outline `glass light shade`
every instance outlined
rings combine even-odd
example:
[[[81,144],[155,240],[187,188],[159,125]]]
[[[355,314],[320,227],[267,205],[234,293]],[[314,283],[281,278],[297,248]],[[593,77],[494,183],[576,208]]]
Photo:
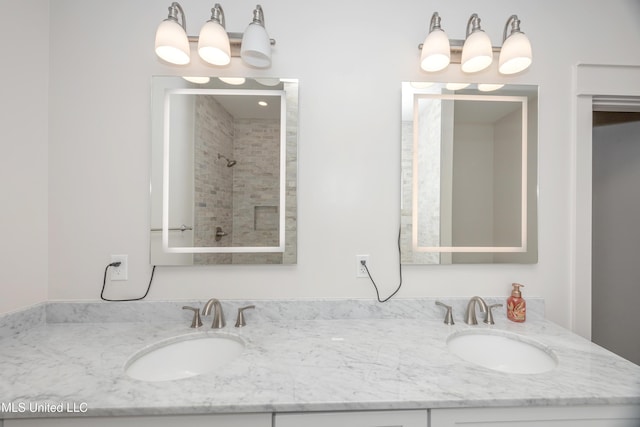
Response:
[[[532,62],[532,51],[530,42],[524,33],[519,32],[511,35],[506,39],[501,49],[499,60],[499,72],[502,74],[513,74],[524,70],[529,67]]]
[[[493,54],[491,41],[487,34],[483,31],[476,31],[469,35],[466,39],[463,46],[461,64],[462,71],[468,73],[472,73],[480,71],[488,67],[493,62]]]
[[[231,59],[230,50],[230,44],[228,34],[222,25],[216,21],[210,20],[205,23],[200,31],[198,43],[198,52],[200,57],[205,61],[213,65],[222,66],[229,64]]]
[[[439,71],[447,67],[450,62],[450,45],[449,40],[445,32],[440,29],[435,29],[428,34],[423,44],[421,55],[421,61],[420,65],[423,70],[429,72],[434,72]]]
[[[250,23],[243,35],[241,47],[241,58],[248,65],[259,68],[265,68],[271,66],[271,48],[270,39],[264,27],[256,23]]]
[[[164,20],[158,27],[155,40],[155,52],[160,58],[170,63],[178,65],[184,65],[190,63],[190,49],[188,39],[185,31],[181,25],[174,21],[170,20]]]

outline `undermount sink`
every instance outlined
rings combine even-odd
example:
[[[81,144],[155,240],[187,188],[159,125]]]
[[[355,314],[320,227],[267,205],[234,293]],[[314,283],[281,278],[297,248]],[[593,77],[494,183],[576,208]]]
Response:
[[[490,369],[509,373],[528,374],[536,374],[553,370],[558,364],[557,359],[550,349],[541,344],[520,335],[494,330],[468,330],[452,334],[447,341],[447,346],[451,352],[465,360]]]
[[[135,379],[147,381],[165,381],[181,379],[211,372],[227,364],[237,358],[242,352],[245,344],[238,338],[227,335],[190,335],[161,342],[144,349],[135,354],[129,361],[125,367],[126,374]]]

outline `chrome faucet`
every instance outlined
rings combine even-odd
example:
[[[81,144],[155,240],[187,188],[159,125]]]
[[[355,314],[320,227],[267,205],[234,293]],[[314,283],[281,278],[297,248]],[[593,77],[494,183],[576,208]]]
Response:
[[[214,309],[213,320],[211,328],[218,329],[225,327],[225,320],[223,311],[219,300],[212,298],[205,305],[202,310],[202,315],[205,316],[210,315],[212,306]]]
[[[480,311],[486,315],[489,311],[486,302],[482,298],[478,296],[473,296],[470,300],[467,306],[465,317],[465,322],[470,325],[476,325],[478,324],[476,316],[476,302],[480,304]],[[485,317],[485,323],[487,320]]]

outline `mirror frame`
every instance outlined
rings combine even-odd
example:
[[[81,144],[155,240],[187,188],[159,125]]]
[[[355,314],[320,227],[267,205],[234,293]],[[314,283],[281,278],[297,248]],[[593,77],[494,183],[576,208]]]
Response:
[[[211,82],[202,87],[179,76],[160,75],[152,77],[151,92],[151,126],[150,209],[151,225],[149,229],[150,261],[151,265],[182,266],[213,265],[248,265],[252,264],[291,265],[297,263],[297,226],[298,124],[299,80],[290,78],[246,78],[245,88],[232,85],[221,78],[211,77]],[[275,109],[280,113],[279,151],[272,151],[278,158],[279,171],[277,192],[279,199],[274,205],[279,211],[274,223],[278,224],[277,241],[271,240],[268,246],[171,246],[170,232],[193,232],[193,227],[170,223],[170,150],[172,146],[170,139],[171,122],[166,118],[170,116],[171,98],[176,95],[228,95],[277,97],[281,105]],[[199,254],[236,255],[241,257],[238,262],[190,262],[184,257],[195,256]],[[282,254],[281,262],[272,262],[267,254]],[[279,81],[281,86],[275,89],[272,84]]]

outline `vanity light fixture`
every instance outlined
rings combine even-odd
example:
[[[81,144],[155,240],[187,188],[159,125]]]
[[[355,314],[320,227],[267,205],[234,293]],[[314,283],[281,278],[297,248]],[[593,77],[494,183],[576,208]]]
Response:
[[[435,72],[444,69],[450,63],[460,63],[462,71],[466,73],[475,73],[483,70],[490,66],[493,61],[494,53],[500,53],[498,70],[502,74],[511,74],[518,73],[528,68],[532,62],[531,45],[528,38],[520,29],[520,21],[516,15],[509,16],[504,28],[502,48],[492,46],[490,38],[481,28],[479,15],[475,13],[471,15],[467,23],[465,40],[449,40],[440,26],[440,17],[438,12],[434,12],[431,19],[428,35],[423,44],[418,46],[421,50],[420,67],[426,72]],[[508,35],[509,26],[511,29]]]
[[[487,34],[481,28],[480,24],[481,20],[475,12],[469,19],[467,24],[466,37],[462,50],[461,67],[462,71],[468,73],[473,73],[481,71],[490,66],[493,60],[493,53],[491,41]]]
[[[187,36],[185,14],[179,3],[173,2],[169,8],[169,15],[159,26],[156,32],[155,50],[158,57],[170,63],[178,65],[184,65],[190,62],[190,43],[197,43],[198,54],[205,62],[217,66],[229,65],[231,57],[241,57],[245,64],[258,68],[268,68],[271,64],[271,46],[275,44],[275,40],[269,38],[264,25],[264,14],[261,6],[257,5],[253,13],[253,20],[249,25],[245,33],[230,33],[226,32],[224,11],[218,2],[211,10],[212,14],[210,20],[205,23],[201,29],[199,36]]]
[[[503,74],[515,74],[529,67],[532,62],[532,51],[530,42],[524,33],[520,31],[520,21],[516,15],[512,15],[506,22],[503,34],[503,44],[499,58],[499,72]],[[511,25],[511,31],[508,37],[507,32],[510,23]]]
[[[173,2],[169,8],[169,14],[167,18],[161,22],[156,32],[155,43],[155,53],[162,59],[168,62],[178,65],[184,65],[190,63],[190,52],[189,41],[186,32],[186,20],[184,12],[179,3]],[[178,14],[180,15],[182,21],[178,22]]]
[[[423,44],[421,55],[421,68],[428,72],[434,72],[439,71],[447,67],[450,62],[450,45],[448,37],[440,25],[441,19],[438,12],[434,12],[431,18],[429,32]]]
[[[211,10],[212,14],[211,19],[205,23],[201,29],[198,41],[198,53],[203,60],[213,65],[222,66],[229,64],[231,59],[229,35],[228,37],[225,27],[225,21],[224,12],[220,4],[217,2]]]
[[[259,68],[265,68],[271,66],[271,45],[270,40],[265,28],[264,19],[264,15],[261,6],[258,4],[253,12],[253,20],[248,26],[242,38],[241,49],[241,58],[248,65]]]

